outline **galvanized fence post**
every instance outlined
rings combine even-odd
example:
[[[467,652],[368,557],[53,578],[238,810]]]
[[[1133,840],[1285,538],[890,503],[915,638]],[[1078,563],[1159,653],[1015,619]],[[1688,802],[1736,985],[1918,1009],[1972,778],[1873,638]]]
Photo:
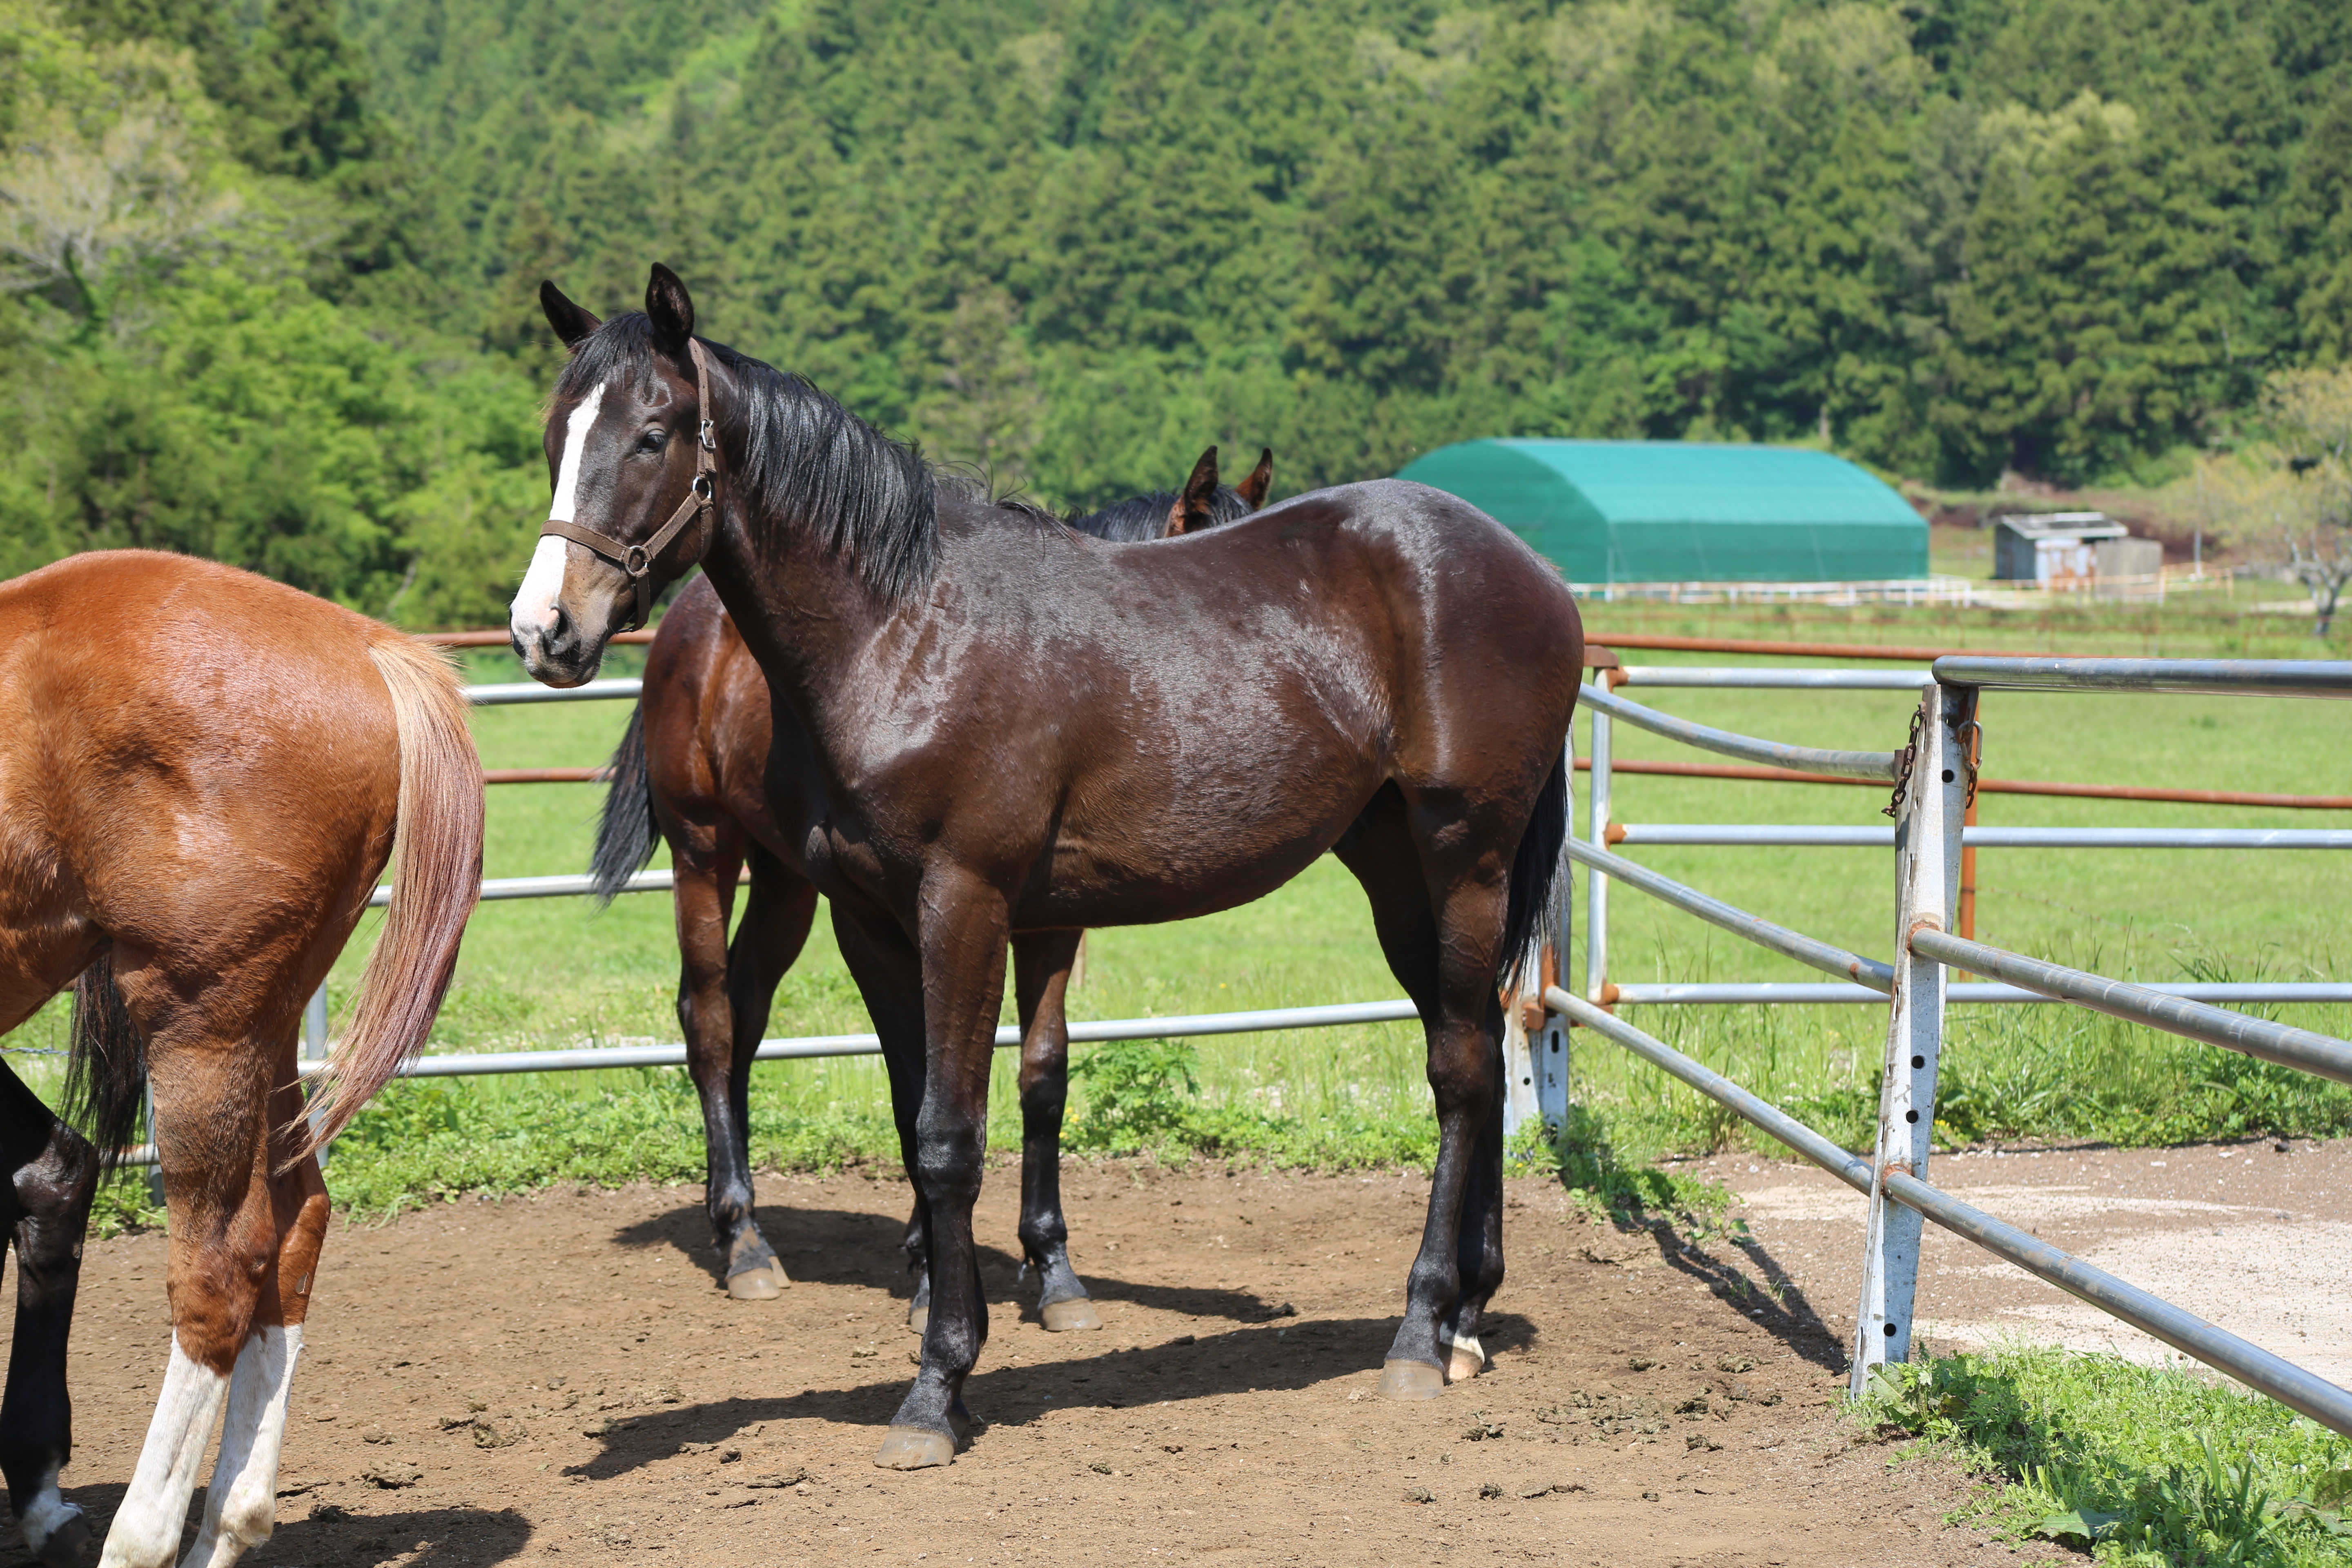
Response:
[[[1611,814],[1612,721],[1608,713],[1591,711],[1591,746],[1588,842],[1597,848],[1608,848],[1607,833]],[[1586,956],[1587,999],[1595,1005],[1606,1005],[1607,920],[1607,877],[1593,871],[1588,877]]]
[[[1859,1398],[1874,1367],[1909,1360],[1923,1219],[1917,1211],[1888,1200],[1886,1176],[1896,1172],[1926,1181],[1932,1138],[1945,1007],[1945,971],[1940,964],[1910,952],[1909,933],[1924,926],[1948,931],[1953,917],[1968,784],[1957,730],[1973,711],[1973,689],[1930,686],[1923,694],[1916,746],[1897,827],[1898,919],[1895,974],[1867,1231],[1863,1288],[1856,1325],[1849,1393]]]
[[[1565,1015],[1546,1009],[1539,1031],[1532,1041],[1537,1110],[1549,1140],[1556,1144],[1567,1126],[1571,1057],[1569,1020]],[[1555,885],[1558,934],[1548,975],[1543,977],[1543,985],[1567,987],[1574,923],[1574,863],[1563,850]],[[1563,763],[1569,786],[1569,803],[1572,822],[1574,778],[1574,738],[1572,726],[1564,745]]]
[[[323,981],[306,1005],[301,1032],[300,1057],[304,1062],[322,1062],[327,1059],[330,1050],[330,1016],[327,983]],[[328,1161],[329,1150],[322,1146],[318,1152],[319,1163],[323,1170]]]
[[[1544,1005],[1546,989],[1562,984],[1572,930],[1572,861],[1563,848],[1556,870],[1552,894],[1557,941],[1539,942],[1524,956],[1518,992],[1507,999],[1505,1047],[1505,1131],[1508,1138],[1531,1120],[1541,1122],[1547,1142],[1556,1141],[1566,1122],[1567,1021]],[[1572,731],[1564,746],[1561,764],[1569,789],[1564,806],[1572,831],[1574,757]]]

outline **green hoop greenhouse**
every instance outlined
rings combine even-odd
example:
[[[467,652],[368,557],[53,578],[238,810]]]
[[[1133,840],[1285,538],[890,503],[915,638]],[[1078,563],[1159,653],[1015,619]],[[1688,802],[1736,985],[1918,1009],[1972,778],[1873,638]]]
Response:
[[[1781,447],[1665,442],[1496,438],[1454,444],[1418,458],[1397,476],[1457,495],[1511,527],[1577,584],[1872,582],[1926,578],[1929,573],[1928,524],[1895,489],[1851,462],[1820,451]]]

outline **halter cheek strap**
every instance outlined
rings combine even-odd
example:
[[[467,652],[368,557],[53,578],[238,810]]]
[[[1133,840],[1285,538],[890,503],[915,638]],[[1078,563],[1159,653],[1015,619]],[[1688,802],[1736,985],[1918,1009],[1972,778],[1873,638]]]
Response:
[[[663,526],[643,544],[626,544],[573,521],[551,518],[543,524],[541,536],[556,536],[580,544],[623,570],[631,579],[635,592],[634,616],[625,630],[640,628],[648,618],[654,588],[651,574],[667,548],[690,522],[715,506],[717,450],[705,353],[699,342],[688,337],[688,346],[695,369],[700,422],[697,438],[696,470],[688,493]],[[699,559],[699,554],[678,563],[681,568]]]

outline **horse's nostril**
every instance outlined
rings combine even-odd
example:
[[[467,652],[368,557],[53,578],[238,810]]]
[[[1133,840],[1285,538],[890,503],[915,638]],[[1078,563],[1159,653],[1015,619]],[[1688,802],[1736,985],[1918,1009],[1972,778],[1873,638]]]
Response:
[[[552,616],[551,627],[546,639],[547,646],[551,648],[559,647],[567,640],[571,628],[570,618],[562,607],[558,605],[552,607]]]

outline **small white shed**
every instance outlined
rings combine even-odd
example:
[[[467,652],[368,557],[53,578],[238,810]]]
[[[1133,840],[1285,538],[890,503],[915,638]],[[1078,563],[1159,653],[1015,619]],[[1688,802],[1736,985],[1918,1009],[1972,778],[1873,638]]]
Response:
[[[2156,570],[2125,557],[2141,552],[2119,552],[2109,542],[2128,540],[2126,527],[2098,511],[2004,515],[1995,519],[1995,579],[2060,587],[2089,583],[2100,576],[2126,572]],[[2132,542],[2154,545],[2159,564],[2161,547],[2153,542]]]

